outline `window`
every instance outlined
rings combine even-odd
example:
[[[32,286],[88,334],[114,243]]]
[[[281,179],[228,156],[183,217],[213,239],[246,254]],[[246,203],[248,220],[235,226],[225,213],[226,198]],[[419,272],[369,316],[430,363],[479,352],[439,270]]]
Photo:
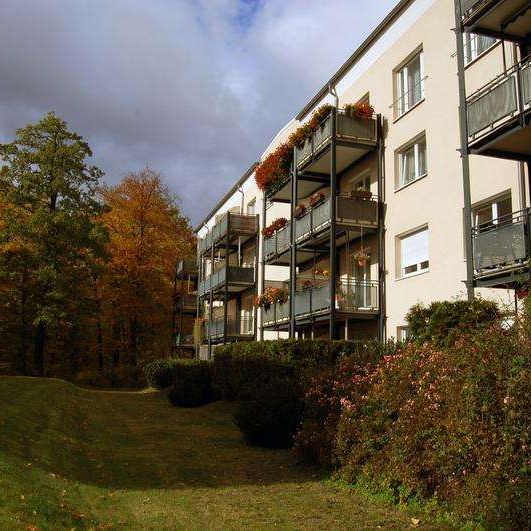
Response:
[[[416,274],[429,269],[428,236],[428,229],[425,228],[412,234],[400,238],[400,276],[405,277]]]
[[[252,199],[247,205],[246,209],[246,213],[249,215],[255,215],[256,205],[256,199]]]
[[[472,216],[473,214],[472,224],[482,230],[488,230],[494,226],[511,220],[512,206],[511,195],[509,194],[481,204],[473,208]]]
[[[349,191],[356,192],[362,191],[365,192],[370,192],[371,188],[371,172],[367,172],[362,176],[357,176],[352,179],[349,183]]]
[[[396,81],[397,95],[395,111],[396,117],[399,117],[421,101],[424,97],[424,70],[423,51],[418,53],[402,67],[396,71]]]
[[[398,170],[399,174],[397,186],[400,188],[408,184],[425,176],[427,172],[426,147],[426,139],[424,133],[423,135],[404,148],[398,151]]]
[[[476,59],[499,41],[493,37],[466,33],[463,35],[464,45],[465,64],[468,64]]]
[[[410,335],[410,330],[408,326],[398,326],[397,329],[397,340],[401,342],[404,342],[408,340]]]

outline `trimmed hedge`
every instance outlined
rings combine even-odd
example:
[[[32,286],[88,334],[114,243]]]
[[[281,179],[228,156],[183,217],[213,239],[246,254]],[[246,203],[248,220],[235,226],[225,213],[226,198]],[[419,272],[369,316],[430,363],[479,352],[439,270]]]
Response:
[[[182,359],[171,367],[172,386],[169,394],[169,398],[172,404],[176,406],[187,407],[197,407],[211,402],[216,399],[216,394],[212,387],[212,363],[207,361],[194,359]]]
[[[172,369],[184,360],[177,358],[168,357],[168,358],[153,359],[142,366],[142,373],[146,385],[160,389],[168,388],[172,383]]]
[[[421,343],[429,341],[441,346],[450,345],[456,337],[464,333],[470,334],[480,328],[484,328],[498,322],[501,316],[498,306],[492,301],[481,299],[475,299],[471,301],[462,300],[433,302],[428,307],[420,304],[415,305],[411,308],[406,316],[411,338],[414,342]]]

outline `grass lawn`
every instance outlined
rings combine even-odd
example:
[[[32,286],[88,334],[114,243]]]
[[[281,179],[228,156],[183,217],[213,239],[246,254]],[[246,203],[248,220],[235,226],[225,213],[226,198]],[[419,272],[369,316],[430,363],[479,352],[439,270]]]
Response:
[[[198,409],[180,409],[172,407],[163,393],[95,391],[81,389],[60,380],[0,377],[0,529],[179,529],[272,529],[402,529],[411,527],[411,515],[367,499],[325,480],[311,469],[296,464],[289,452],[245,446],[231,419],[232,405],[220,402]]]

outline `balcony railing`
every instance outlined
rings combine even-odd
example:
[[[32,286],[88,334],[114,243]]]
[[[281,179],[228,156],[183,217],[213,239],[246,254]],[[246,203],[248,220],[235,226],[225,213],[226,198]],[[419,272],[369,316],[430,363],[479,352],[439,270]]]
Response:
[[[341,195],[336,197],[336,222],[347,225],[370,227],[374,228],[378,226],[378,200],[372,196],[365,198],[353,197],[346,195]],[[320,204],[312,208],[303,216],[296,220],[295,229],[295,240],[299,241],[303,240],[313,233],[318,233],[330,224],[331,220],[331,197],[328,197]]]
[[[275,303],[270,306],[270,308],[262,310],[262,326],[269,326],[276,325],[288,322],[290,318],[289,309],[289,300],[285,303]]]
[[[291,226],[289,222],[283,229],[278,231],[272,236],[270,238],[264,239],[264,255],[265,261],[274,256],[277,256],[289,249],[291,238]]]
[[[226,332],[226,337],[248,337],[254,335],[254,320],[252,316],[247,317],[228,317],[226,324],[224,319],[218,319],[205,323],[205,337],[212,339],[220,339],[224,337]]]
[[[198,284],[198,293],[201,298],[203,296],[211,290],[216,290],[223,286],[225,283],[237,285],[252,285],[255,281],[255,271],[253,266],[244,267],[242,266],[232,266],[225,266],[216,271]]]
[[[178,346],[193,346],[194,344],[194,338],[193,334],[186,334],[176,333],[175,336],[175,345]]]
[[[186,273],[197,273],[198,267],[197,269],[197,264],[195,260],[182,260],[177,263],[176,270],[176,275],[178,276],[182,275]]]
[[[378,281],[360,281],[352,279],[339,281],[337,285],[336,292],[335,309],[340,312],[351,313],[366,311],[374,311],[378,310],[379,304],[379,299],[378,295],[379,285]],[[331,309],[330,287],[330,283],[326,282],[306,289],[295,294],[294,305],[294,313],[296,317],[308,315],[329,310]]]
[[[468,129],[469,142],[472,142],[486,135],[501,126],[514,117],[530,109],[531,105],[531,57],[519,63],[484,86],[469,97],[467,103]]]
[[[530,244],[530,210],[526,209],[477,226],[472,229],[474,264],[477,276],[485,275],[496,272],[504,268],[509,268],[520,265],[529,258]]]
[[[237,214],[229,212],[222,216],[209,233],[204,238],[200,240],[198,245],[200,253],[203,253],[212,247],[213,244],[217,242],[223,237],[227,235],[227,231],[230,225],[231,234],[239,235],[246,234],[251,235],[256,233],[258,229],[257,219],[255,215]]]
[[[177,304],[178,308],[182,310],[186,310],[195,311],[197,307],[197,299],[195,295],[187,294],[178,294],[177,299]]]
[[[375,143],[377,139],[377,122],[375,118],[366,119],[356,118],[351,118],[342,112],[337,112],[336,135],[339,138],[370,145]],[[296,155],[297,165],[299,168],[312,158],[330,141],[332,133],[332,114],[324,120],[319,128],[300,146],[296,148]]]

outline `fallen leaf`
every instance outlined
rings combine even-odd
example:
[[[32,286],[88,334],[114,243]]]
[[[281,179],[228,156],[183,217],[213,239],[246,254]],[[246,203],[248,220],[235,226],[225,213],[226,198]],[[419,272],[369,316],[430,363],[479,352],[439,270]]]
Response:
[[[411,522],[413,526],[417,527],[419,525],[420,521],[420,519],[416,518],[411,518]]]

